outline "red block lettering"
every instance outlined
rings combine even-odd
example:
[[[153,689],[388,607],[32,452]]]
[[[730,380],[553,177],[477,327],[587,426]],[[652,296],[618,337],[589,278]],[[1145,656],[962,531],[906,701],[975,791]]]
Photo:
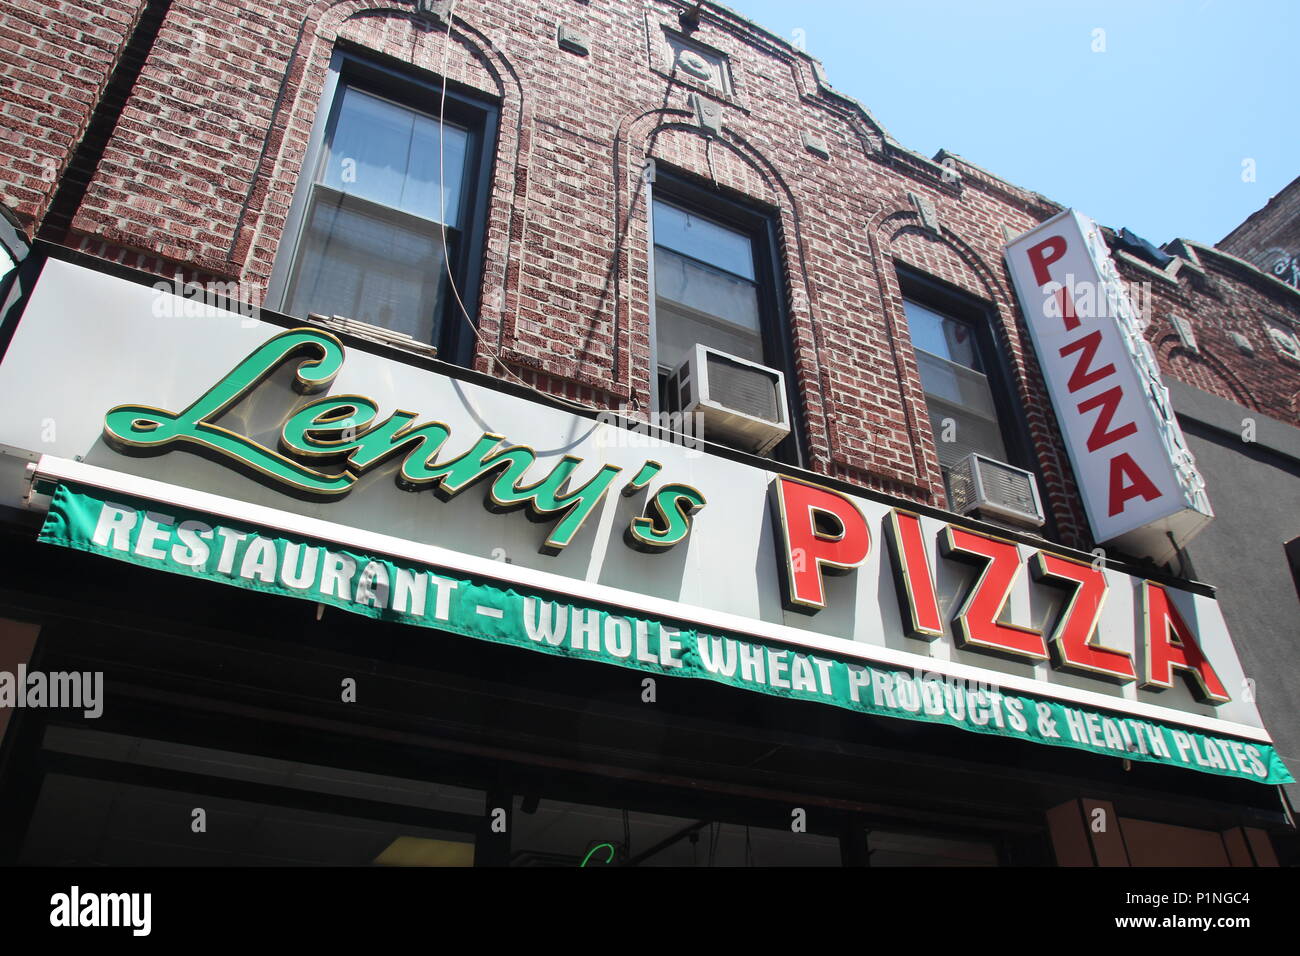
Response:
[[[1147,501],[1154,501],[1161,497],[1159,490],[1128,453],[1120,453],[1110,461],[1109,500],[1109,516],[1114,516],[1121,513],[1129,499],[1139,497]]]
[[[1173,669],[1183,670],[1190,679],[1193,691],[1200,700],[1216,703],[1227,703],[1231,698],[1199,646],[1194,634],[1179,613],[1165,588],[1148,580],[1142,586],[1145,624],[1145,676],[1143,687],[1170,688],[1173,682]]]
[[[1067,383],[1068,392],[1074,393],[1107,377],[1116,371],[1114,364],[1110,363],[1100,368],[1095,369],[1091,367],[1101,343],[1102,334],[1100,330],[1096,330],[1061,348],[1058,352],[1063,358],[1075,352],[1081,353]]]
[[[1045,660],[1049,657],[1043,635],[1031,628],[1003,623],[999,620],[1003,613],[1021,567],[1017,546],[1011,542],[989,537],[949,525],[940,540],[944,556],[984,566],[980,576],[953,620],[953,629],[961,644],[996,651],[1034,660]]]
[[[1109,428],[1123,396],[1122,387],[1116,386],[1086,400],[1077,406],[1079,413],[1085,413],[1097,407],[1101,410],[1087,439],[1087,448],[1090,452],[1098,450],[1114,442],[1137,432],[1137,424],[1131,421],[1114,429]]]
[[[1080,325],[1069,288],[1063,286],[1056,294],[1058,304],[1066,331],[1072,331]]]
[[[1063,236],[1053,236],[1029,248],[1026,253],[1032,267],[1035,279],[1039,286],[1044,285],[1051,281],[1048,266],[1056,262],[1066,253],[1067,245]]]
[[[870,552],[870,534],[864,517],[855,504],[847,498],[831,490],[784,477],[777,477],[773,484],[774,518],[779,530],[779,557],[786,568],[786,608],[812,613],[824,607],[826,602],[823,573],[844,574],[861,565]]]
[[[901,605],[907,612],[904,616],[904,625],[911,636],[926,639],[943,636],[943,622],[921,528],[921,519],[913,513],[892,509],[884,525],[895,573],[895,581]]]
[[[1126,683],[1137,678],[1129,653],[1100,646],[1097,642],[1099,622],[1108,587],[1104,571],[1093,566],[1044,552],[1038,552],[1033,558],[1031,569],[1036,580],[1073,584],[1072,594],[1048,640],[1057,664],[1063,670],[1086,673]]]

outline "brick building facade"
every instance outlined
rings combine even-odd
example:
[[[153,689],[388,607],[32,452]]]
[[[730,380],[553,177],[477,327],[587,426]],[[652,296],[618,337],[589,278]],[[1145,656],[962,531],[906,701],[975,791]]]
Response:
[[[1262,208],[1251,215],[1216,244],[1219,249],[1241,258],[1294,287],[1300,288],[1300,214],[1300,178],[1287,185]]]
[[[40,250],[60,248],[161,280],[235,284],[239,299],[272,312],[290,312],[289,274],[306,238],[316,183],[329,184],[321,146],[337,127],[342,91],[371,69],[417,89],[406,105],[437,117],[456,99],[468,131],[465,222],[457,227],[463,312],[444,291],[436,335],[441,359],[530,390],[645,421],[662,401],[655,365],[652,205],[661,194],[685,201],[704,194],[761,224],[754,243],[768,242],[772,275],[752,280],[773,295],[760,351],[765,363],[785,372],[795,427],[774,460],[826,480],[939,511],[950,509],[940,452],[905,302],[961,303],[984,315],[1001,377],[1000,418],[1021,444],[1017,464],[1035,473],[1047,512],[1044,539],[1080,553],[1096,549],[1066,446],[1002,253],[1006,242],[1065,209],[943,150],[929,159],[896,142],[864,106],[829,86],[816,59],[721,6],[661,0],[548,0],[538,3],[339,2],[150,0],[93,4],[17,0],[0,10],[0,67],[7,81],[0,113],[0,197],[15,229]],[[1263,419],[1287,482],[1300,473],[1285,449],[1300,421],[1300,345],[1300,291],[1220,248],[1180,239],[1146,256],[1106,230],[1120,274],[1138,293],[1146,334],[1164,376]],[[1260,693],[1269,728],[1294,760],[1295,711]],[[1189,577],[1186,561],[1163,569],[1118,552],[1109,556],[1144,573]],[[1269,508],[1297,501],[1293,482]],[[1252,644],[1229,616],[1239,647]]]
[[[681,32],[673,4],[644,16],[616,5],[560,4],[523,11],[491,7],[450,32],[400,4],[385,13],[364,5],[219,7],[170,3],[124,105],[100,102],[112,65],[129,77],[136,63],[120,58],[143,7],[108,5],[104,24],[30,4],[7,10],[6,48],[14,58],[15,95],[7,104],[3,158],[9,206],[27,232],[157,274],[239,281],[256,300],[269,281],[335,44],[347,42],[440,75],[502,102],[474,365],[500,375],[497,359],[531,384],[602,407],[649,407],[646,215],[640,186],[647,157],[777,210],[792,343],[811,470],[941,505],[944,495],[917,370],[909,351],[894,263],[903,263],[996,305],[1000,340],[1010,357],[1063,540],[1081,547],[1089,544],[1032,354],[1026,354],[1000,252],[1006,239],[1063,208],[943,151],[931,160],[895,143],[865,108],[827,86],[816,60],[722,8],[709,8],[691,37],[726,54],[733,92],[717,97],[724,113],[719,136],[702,136],[686,99],[706,83],[666,73],[665,27]],[[1266,344],[1268,319],[1294,320],[1294,297],[1208,248],[1187,241],[1170,267],[1159,270],[1125,253],[1124,278],[1154,286],[1152,340],[1166,374],[1287,423],[1299,422],[1300,369]],[[97,109],[111,132],[67,225],[46,222],[59,187],[76,192],[74,150]],[[1166,315],[1180,311],[1195,319],[1205,345],[1195,353],[1182,346]],[[590,36],[590,54],[568,53],[555,39],[565,25]],[[1232,330],[1263,346],[1251,357],[1225,337]],[[48,76],[61,56],[78,67],[72,75]],[[924,223],[912,193],[930,203],[935,223]],[[51,61],[26,55],[34,34]],[[828,157],[805,146],[805,133],[821,139]],[[74,20],[88,32],[69,40],[63,27]]]

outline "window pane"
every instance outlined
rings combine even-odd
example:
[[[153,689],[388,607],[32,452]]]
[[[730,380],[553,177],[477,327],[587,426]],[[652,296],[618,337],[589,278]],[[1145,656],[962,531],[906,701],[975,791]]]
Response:
[[[434,342],[434,323],[445,275],[441,238],[434,224],[421,231],[376,209],[366,211],[318,196],[312,205],[302,242],[300,258],[287,312],[301,317],[311,312],[344,316],[411,335],[420,342]]]
[[[928,396],[934,396],[968,409],[989,419],[996,419],[996,412],[991,390],[986,377],[981,373],[924,352],[917,352],[917,360],[923,386]]]
[[[443,865],[473,865],[475,835],[469,832],[426,828],[380,819],[301,808],[257,799],[257,790],[245,798],[231,797],[229,789],[208,790],[197,786],[189,792],[150,785],[147,776],[139,781],[117,782],[54,772],[43,778],[20,860],[21,865],[126,866],[363,866],[389,862],[385,852],[411,843],[441,849]],[[201,807],[222,823],[221,836],[207,844],[187,838],[189,832],[168,823],[189,815],[192,807]]]
[[[441,865],[468,865],[474,861],[474,821],[482,812],[484,793],[462,787],[169,741],[51,726],[44,735],[44,753],[76,761],[86,758],[114,768],[108,779],[94,779],[69,770],[44,776],[19,861],[25,865],[140,866],[384,865],[432,858]],[[194,841],[188,827],[176,827],[174,821],[203,806],[212,820],[220,820],[212,842]],[[399,822],[418,810],[429,815],[428,825]],[[353,813],[331,798],[363,800]]]
[[[656,248],[656,318],[658,361],[661,368],[673,369],[686,358],[695,344],[703,344],[730,354],[760,362],[764,359],[759,326],[757,290],[754,284],[693,262],[665,249]]]
[[[948,468],[964,460],[970,453],[974,452],[1002,462],[1008,459],[998,423],[972,414],[966,410],[930,397],[927,403],[940,464]]]
[[[410,111],[352,88],[346,88],[336,121],[329,158],[323,181],[338,190],[367,198],[395,208],[399,206],[408,163],[414,118]]]
[[[657,200],[654,204],[654,239],[655,243],[748,279],[755,279],[752,245],[748,235]]]
[[[454,226],[459,224],[459,215],[468,141],[468,135],[465,130],[449,125],[445,126],[441,159],[439,155],[438,123],[435,119],[418,114],[415,120],[412,160],[406,181],[400,208],[413,214]],[[446,189],[440,189],[440,184],[446,182]],[[445,206],[445,210],[440,207],[440,200]]]
[[[447,124],[444,151],[440,161],[438,125],[434,119],[351,87],[344,92],[322,181],[333,188],[426,218],[454,225],[458,222],[468,136],[466,130]],[[446,220],[441,219],[440,194],[446,205]],[[446,190],[438,188],[445,179]],[[440,162],[446,175],[440,176]]]
[[[759,329],[757,293],[754,284],[737,279],[725,273],[704,267],[664,249],[656,249],[656,295],[727,324],[735,325],[757,336]]]
[[[969,324],[950,318],[916,303],[904,300],[904,308],[914,346],[953,362],[977,370],[982,369],[973,332]]]
[[[791,866],[840,866],[842,857],[838,838],[817,834],[793,834],[787,831],[703,821],[693,818],[544,799],[531,811],[524,810],[522,798],[515,797],[510,866],[580,866],[585,860],[590,867],[605,866],[611,851],[618,852],[617,865],[692,867]],[[699,835],[694,839],[683,836],[692,832]]]
[[[1000,461],[1006,461],[1007,457],[990,385],[982,373],[918,349],[917,354],[918,366],[925,391],[939,458],[942,465],[951,466],[972,452],[977,452]]]
[[[672,371],[685,359],[696,344],[702,344],[729,354],[759,362],[763,361],[761,339],[757,333],[750,333],[733,325],[713,322],[690,311],[681,309],[667,299],[658,299],[656,317],[658,356],[659,366]]]

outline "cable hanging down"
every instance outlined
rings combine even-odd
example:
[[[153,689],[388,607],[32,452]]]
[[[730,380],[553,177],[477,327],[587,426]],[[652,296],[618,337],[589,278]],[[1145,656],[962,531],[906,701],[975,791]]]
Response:
[[[542,397],[585,412],[594,411],[594,406],[579,402],[547,392],[525,381],[513,371],[499,353],[486,342],[473,319],[469,314],[457,287],[451,264],[447,239],[446,223],[445,155],[444,150],[445,108],[447,85],[447,72],[452,44],[452,29],[456,0],[452,0],[446,15],[447,28],[444,40],[444,54],[440,74],[440,90],[438,116],[439,132],[439,228],[443,265],[450,290],[455,301],[459,314],[484,352],[517,384]]]

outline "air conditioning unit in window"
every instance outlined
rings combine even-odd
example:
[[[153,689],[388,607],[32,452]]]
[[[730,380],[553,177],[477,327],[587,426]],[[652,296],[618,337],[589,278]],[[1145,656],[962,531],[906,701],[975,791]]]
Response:
[[[781,372],[697,343],[669,377],[661,401],[669,412],[698,417],[703,426],[703,439],[761,455],[766,454],[791,432],[783,376]]]
[[[1045,520],[1035,477],[1032,473],[972,452],[955,465],[950,466],[947,473],[950,504],[953,510],[961,514],[975,513],[1011,524],[1034,528],[1042,526]]]

